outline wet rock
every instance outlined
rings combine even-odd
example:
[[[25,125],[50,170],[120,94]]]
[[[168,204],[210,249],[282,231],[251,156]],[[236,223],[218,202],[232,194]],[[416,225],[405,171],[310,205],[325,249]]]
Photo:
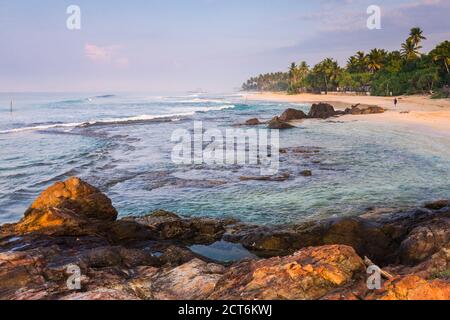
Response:
[[[281,118],[278,117],[274,117],[273,119],[268,122],[268,128],[271,129],[288,129],[296,127],[279,119]]]
[[[354,217],[342,218],[308,222],[296,225],[288,226],[263,227],[245,228],[239,231],[225,235],[224,239],[231,242],[237,242],[242,243],[245,247],[259,256],[264,257],[268,257],[278,255],[288,255],[305,247],[338,244],[352,246],[360,256],[368,256],[377,263],[383,265],[394,260],[398,246],[394,240],[397,236],[391,229],[377,223]]]
[[[109,198],[94,187],[76,177],[72,177],[65,181],[56,183],[44,191],[33,203],[25,213],[26,217],[49,209],[54,208],[76,212],[78,216],[86,217],[91,219],[107,221],[114,221],[117,217],[117,212]]]
[[[309,118],[317,118],[324,119],[335,116],[337,114],[336,113],[333,106],[329,104],[325,103],[319,103],[317,104],[313,104],[310,111],[308,115]]]
[[[214,292],[209,297],[210,299],[261,300],[295,300],[318,299],[330,292],[351,283],[355,275],[365,271],[364,263],[351,247],[344,246],[327,246],[316,248],[306,248],[290,256],[273,258],[264,260],[245,262],[235,265],[228,270],[216,285]]]
[[[257,181],[271,181],[280,182],[288,180],[290,178],[290,174],[288,173],[282,173],[284,174],[273,176],[242,176],[240,177],[240,181],[252,181],[250,180]]]
[[[193,242],[202,243],[211,243],[220,239],[225,231],[224,226],[225,221],[206,218],[183,219],[175,214],[161,210],[146,216],[137,218],[130,218],[149,229],[156,239],[163,240],[174,240],[183,241],[187,243]]]
[[[260,119],[254,118],[250,119],[245,122],[245,125],[252,126],[259,125],[263,123],[258,120]]]
[[[312,176],[312,171],[310,170],[304,170],[300,172],[300,175],[303,176],[308,177]]]
[[[279,118],[280,121],[286,122],[294,120],[298,120],[307,118],[307,116],[303,111],[290,108],[286,110],[285,110]]]
[[[450,207],[450,201],[448,200],[440,200],[436,201],[425,204],[425,208],[432,210],[440,210],[447,207]]]
[[[425,260],[440,250],[441,248],[450,243],[450,218],[443,218],[436,221],[418,226],[411,231],[403,242],[401,243],[399,255],[402,263],[409,265],[416,264]]]

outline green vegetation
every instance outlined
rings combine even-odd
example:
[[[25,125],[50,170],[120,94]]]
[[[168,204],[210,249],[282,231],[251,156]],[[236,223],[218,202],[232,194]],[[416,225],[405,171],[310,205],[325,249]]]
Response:
[[[373,95],[385,96],[394,95],[425,93],[432,93],[434,98],[449,97],[450,73],[450,42],[446,41],[441,43],[428,54],[421,53],[421,44],[426,38],[420,28],[416,27],[411,30],[409,37],[401,46],[401,50],[389,52],[383,49],[373,49],[367,54],[361,51],[349,58],[346,67],[340,67],[336,60],[328,57],[311,68],[304,60],[298,64],[292,63],[288,72],[281,72],[265,74],[252,78],[242,85],[242,89],[246,91],[285,91],[291,94],[306,92],[317,93],[334,91],[345,92],[354,92],[364,94],[369,92]]]

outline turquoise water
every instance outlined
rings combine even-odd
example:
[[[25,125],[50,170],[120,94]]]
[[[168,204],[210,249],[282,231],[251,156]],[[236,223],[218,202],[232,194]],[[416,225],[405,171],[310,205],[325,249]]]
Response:
[[[141,215],[160,208],[173,211],[186,216],[234,217],[242,220],[261,224],[295,222],[324,217],[360,214],[369,208],[414,206],[433,199],[450,198],[450,137],[405,125],[396,125],[389,123],[366,123],[357,119],[349,122],[314,120],[306,120],[298,128],[280,132],[281,147],[312,147],[320,152],[309,155],[281,155],[281,172],[291,172],[291,178],[283,182],[257,181],[240,181],[239,176],[254,175],[258,168],[245,166],[220,167],[203,165],[191,166],[177,166],[171,160],[171,152],[174,145],[170,139],[173,131],[180,128],[192,130],[194,121],[202,121],[204,128],[217,128],[224,130],[253,117],[268,119],[290,106],[308,111],[310,105],[245,101],[239,94],[221,95],[179,95],[163,96],[120,94],[107,96],[96,94],[15,94],[12,114],[8,105],[12,95],[0,93],[0,223],[21,219],[26,208],[41,191],[56,181],[76,175],[98,187],[112,199],[121,216]],[[303,170],[312,170],[313,177],[303,177],[298,173]]]

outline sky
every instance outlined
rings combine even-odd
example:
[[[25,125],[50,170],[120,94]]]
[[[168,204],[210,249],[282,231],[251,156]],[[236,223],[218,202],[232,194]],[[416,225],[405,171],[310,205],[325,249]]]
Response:
[[[180,92],[200,89],[212,92],[229,92],[237,89],[248,77],[262,73],[287,70],[290,63],[304,60],[312,65],[327,57],[336,58],[343,66],[349,57],[359,50],[367,51],[375,47],[398,50],[408,35],[410,28],[417,26],[422,28],[428,40],[423,43],[425,53],[444,40],[450,40],[450,0],[209,0],[130,0],[126,1],[106,0],[0,0],[0,92]],[[71,5],[77,5],[81,10],[81,30],[69,30],[66,25],[67,9]],[[381,9],[381,30],[367,29],[368,5],[378,5]]]

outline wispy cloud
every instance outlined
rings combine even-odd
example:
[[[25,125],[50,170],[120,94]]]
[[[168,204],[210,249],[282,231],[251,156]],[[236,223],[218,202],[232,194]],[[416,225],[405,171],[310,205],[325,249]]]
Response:
[[[90,60],[96,63],[112,64],[118,67],[127,67],[129,64],[129,59],[121,54],[120,49],[121,51],[122,47],[118,45],[104,46],[95,45],[95,44],[86,43],[84,48],[85,56]]]

